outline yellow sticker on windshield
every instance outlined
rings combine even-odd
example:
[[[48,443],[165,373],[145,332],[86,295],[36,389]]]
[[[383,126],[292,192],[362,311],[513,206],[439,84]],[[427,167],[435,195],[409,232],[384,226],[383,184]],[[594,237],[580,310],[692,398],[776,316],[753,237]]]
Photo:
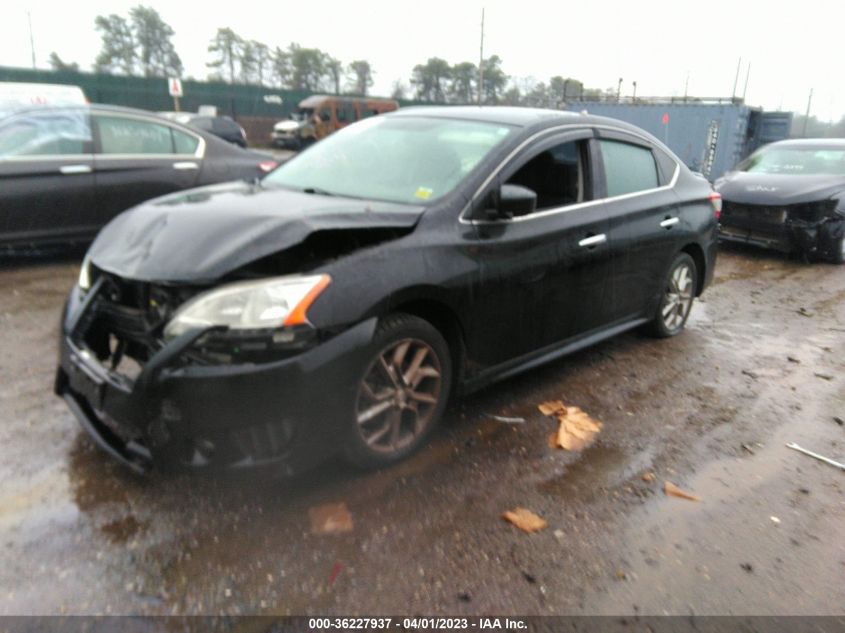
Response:
[[[420,199],[425,200],[429,199],[433,192],[431,188],[424,187],[420,187],[415,191],[415,196]]]

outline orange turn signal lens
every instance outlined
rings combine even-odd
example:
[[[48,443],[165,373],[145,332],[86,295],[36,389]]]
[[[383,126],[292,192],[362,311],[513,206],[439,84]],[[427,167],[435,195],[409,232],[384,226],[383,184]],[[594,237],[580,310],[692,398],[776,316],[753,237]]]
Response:
[[[303,298],[288,314],[283,323],[284,327],[303,324],[308,324],[307,311],[311,305],[323,291],[331,282],[330,276],[324,274]]]

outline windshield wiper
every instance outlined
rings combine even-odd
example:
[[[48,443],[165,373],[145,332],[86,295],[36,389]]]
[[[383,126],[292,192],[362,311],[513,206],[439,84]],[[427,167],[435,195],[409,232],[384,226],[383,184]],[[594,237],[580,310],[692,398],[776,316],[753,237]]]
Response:
[[[302,189],[303,192],[311,194],[315,194],[327,196],[335,196],[336,194],[321,188],[317,187],[306,187]]]

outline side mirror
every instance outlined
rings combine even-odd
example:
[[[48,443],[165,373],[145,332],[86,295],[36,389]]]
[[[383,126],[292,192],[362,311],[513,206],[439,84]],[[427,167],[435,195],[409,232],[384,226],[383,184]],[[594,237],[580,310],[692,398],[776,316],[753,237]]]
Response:
[[[491,199],[492,206],[484,211],[487,219],[507,219],[526,215],[535,211],[537,204],[537,193],[524,186],[513,184],[503,184]]]

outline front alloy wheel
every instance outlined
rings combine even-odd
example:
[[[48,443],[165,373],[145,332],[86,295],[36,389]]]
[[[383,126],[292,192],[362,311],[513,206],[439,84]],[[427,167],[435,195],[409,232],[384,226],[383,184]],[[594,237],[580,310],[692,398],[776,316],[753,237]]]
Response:
[[[687,253],[681,253],[675,259],[669,269],[665,284],[665,289],[658,310],[651,325],[652,333],[659,337],[668,337],[676,335],[682,330],[689,316],[696,292],[696,286],[697,272],[694,260]]]
[[[394,315],[384,320],[378,330],[371,346],[370,361],[359,381],[355,403],[354,429],[346,453],[351,462],[364,467],[376,467],[386,465],[402,459],[418,447],[436,425],[445,407],[451,379],[451,368],[448,347],[439,332],[425,320],[409,315]]]

